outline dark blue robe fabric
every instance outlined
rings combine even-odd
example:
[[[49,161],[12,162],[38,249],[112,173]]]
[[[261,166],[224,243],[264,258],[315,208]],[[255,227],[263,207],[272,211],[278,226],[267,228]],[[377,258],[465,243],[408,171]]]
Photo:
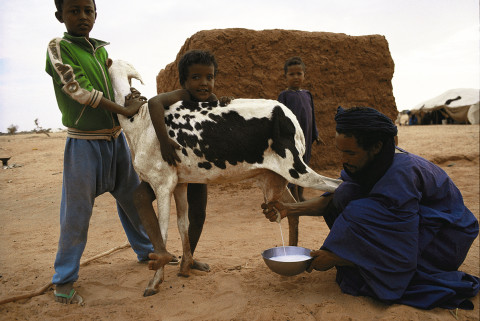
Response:
[[[304,162],[308,165],[311,157],[312,144],[314,140],[318,138],[318,131],[316,125],[313,102],[313,98],[310,92],[306,90],[300,90],[296,91],[292,90],[285,90],[279,94],[278,101],[282,103],[292,111],[296,117],[301,127],[304,134],[306,151],[303,157]]]
[[[478,234],[478,222],[474,215],[465,207],[461,193],[444,171],[432,163],[418,156],[404,152],[395,154],[393,163],[382,178],[378,181],[367,195],[362,196],[358,185],[342,170],[343,182],[335,192],[334,203],[341,211],[322,247],[349,261],[354,263],[357,267],[337,267],[337,280],[343,292],[355,295],[364,295],[373,297],[388,303],[399,303],[425,309],[430,309],[435,307],[472,309],[473,305],[467,298],[475,296],[479,290],[479,278],[456,270],[464,261],[472,243]]]

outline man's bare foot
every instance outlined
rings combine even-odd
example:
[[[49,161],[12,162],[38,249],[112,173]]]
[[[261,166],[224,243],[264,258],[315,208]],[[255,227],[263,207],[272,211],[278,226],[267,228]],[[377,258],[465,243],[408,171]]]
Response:
[[[166,252],[158,253],[149,253],[148,258],[149,256],[150,260],[148,264],[149,269],[152,270],[157,270],[161,268],[172,260],[173,256],[169,253],[165,251]]]
[[[208,264],[207,263],[203,263],[196,260],[195,259],[191,267],[193,269],[194,269],[202,271],[209,272],[210,270],[210,268]]]
[[[60,303],[67,304],[75,304],[82,305],[83,303],[83,299],[76,291],[73,287],[73,282],[69,283],[56,285],[54,293],[55,301]]]

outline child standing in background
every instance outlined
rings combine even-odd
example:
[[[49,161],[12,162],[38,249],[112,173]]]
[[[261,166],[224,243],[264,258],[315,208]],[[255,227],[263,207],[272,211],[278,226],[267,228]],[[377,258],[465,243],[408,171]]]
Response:
[[[146,261],[153,247],[142,225],[133,201],[134,192],[140,182],[131,162],[130,151],[118,121],[117,113],[127,116],[133,116],[145,102],[137,98],[126,99],[125,107],[115,103],[112,86],[107,67],[109,59],[105,47],[109,43],[88,37],[97,17],[95,0],[54,0],[57,10],[55,15],[59,22],[65,24],[66,29],[63,38],[56,38],[49,42],[47,53],[46,72],[52,77],[57,103],[62,114],[62,123],[68,130],[65,147],[61,206],[60,211],[60,235],[54,267],[55,271],[52,282],[55,286],[55,301],[63,303],[82,303],[83,299],[72,286],[78,278],[81,257],[86,246],[88,230],[95,198],[108,191],[115,198],[119,217],[128,239],[139,261]]]
[[[313,99],[312,94],[307,90],[301,89],[305,76],[305,65],[300,57],[292,57],[287,60],[284,65],[284,71],[288,87],[288,89],[280,93],[277,100],[282,103],[294,113],[304,133],[306,150],[303,159],[308,166],[311,156],[312,144],[314,140],[318,142],[318,131],[316,126]],[[297,201],[304,201],[303,192],[303,187],[289,184],[289,187],[292,194]]]

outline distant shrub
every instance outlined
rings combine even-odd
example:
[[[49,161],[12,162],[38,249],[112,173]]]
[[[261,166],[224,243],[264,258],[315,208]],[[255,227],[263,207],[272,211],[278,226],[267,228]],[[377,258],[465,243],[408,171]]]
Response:
[[[18,130],[18,126],[16,125],[12,125],[14,124],[11,125],[7,128],[8,132],[8,134],[12,135],[16,133]]]

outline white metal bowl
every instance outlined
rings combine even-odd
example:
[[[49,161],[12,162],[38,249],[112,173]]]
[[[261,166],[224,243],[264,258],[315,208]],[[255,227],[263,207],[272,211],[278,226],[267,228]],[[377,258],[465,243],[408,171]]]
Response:
[[[274,272],[281,275],[286,276],[293,276],[301,273],[305,271],[309,266],[314,259],[310,255],[311,250],[301,247],[291,246],[281,247],[276,247],[268,249],[262,252],[262,256],[267,266]],[[296,255],[305,256],[309,257],[309,258],[302,259],[297,261],[287,261],[272,260],[272,258],[285,255],[290,256]]]

